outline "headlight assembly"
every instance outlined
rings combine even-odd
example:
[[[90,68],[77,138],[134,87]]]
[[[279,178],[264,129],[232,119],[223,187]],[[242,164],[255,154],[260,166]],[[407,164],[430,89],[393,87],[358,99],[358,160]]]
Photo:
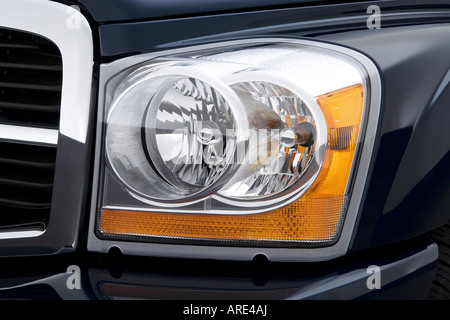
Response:
[[[286,41],[262,41],[250,44],[236,43],[155,56],[118,72],[107,81],[98,140],[101,151],[98,156],[98,200],[95,206],[93,227],[97,241],[133,241],[148,244],[148,254],[152,253],[151,244],[164,244],[236,247],[298,248],[331,246],[339,239],[349,205],[368,112],[370,89],[367,72],[358,61],[338,51]]]

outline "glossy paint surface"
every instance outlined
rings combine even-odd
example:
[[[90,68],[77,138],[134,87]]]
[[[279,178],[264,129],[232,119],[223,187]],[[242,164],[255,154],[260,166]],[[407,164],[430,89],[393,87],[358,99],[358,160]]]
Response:
[[[100,23],[114,23],[128,21],[138,21],[160,20],[185,17],[208,16],[220,14],[260,12],[267,12],[279,10],[292,13],[291,9],[299,8],[304,9],[321,9],[314,14],[332,17],[340,16],[342,17],[354,15],[359,8],[366,8],[373,3],[387,10],[396,10],[400,8],[404,10],[410,10],[414,7],[420,7],[431,11],[449,4],[447,0],[399,0],[395,1],[387,0],[372,1],[368,0],[361,0],[357,2],[333,0],[248,0],[244,1],[238,0],[190,0],[188,4],[183,0],[57,0],[65,3],[78,5],[96,21]],[[308,16],[303,19],[300,14],[300,20],[307,20],[313,17]]]

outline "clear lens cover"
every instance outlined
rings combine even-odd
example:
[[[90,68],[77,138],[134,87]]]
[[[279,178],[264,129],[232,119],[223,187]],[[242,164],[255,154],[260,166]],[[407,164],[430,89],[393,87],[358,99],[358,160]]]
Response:
[[[311,60],[320,58],[325,66],[333,65],[333,69],[348,68],[341,60],[319,51],[300,50],[290,45],[270,45],[205,55],[196,55],[180,59],[171,58],[157,60],[134,71],[118,89],[107,123],[106,148],[108,163],[119,179],[134,196],[152,201],[175,202],[183,203],[197,201],[214,194],[228,203],[243,201],[253,201],[252,205],[265,206],[264,199],[279,197],[281,201],[288,192],[300,193],[311,185],[320,170],[324,157],[324,147],[327,142],[327,127],[323,114],[314,99],[317,90],[304,75]],[[345,82],[361,81],[359,74],[349,74],[348,69]],[[320,86],[328,90],[333,79],[328,76]],[[314,70],[320,74],[325,70]]]
[[[338,238],[349,199],[349,188],[362,119],[364,119],[365,77],[357,64],[346,56],[330,50],[284,43],[275,43],[253,46],[228,47],[201,52],[156,58],[134,67],[118,81],[106,106],[103,136],[104,160],[99,230],[104,233],[176,239],[197,239],[208,238],[239,241],[276,241],[314,243],[330,243]]]

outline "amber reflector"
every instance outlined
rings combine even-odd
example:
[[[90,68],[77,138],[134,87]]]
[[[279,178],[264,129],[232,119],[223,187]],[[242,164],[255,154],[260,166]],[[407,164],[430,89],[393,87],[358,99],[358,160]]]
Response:
[[[299,199],[283,208],[263,213],[244,215],[228,215],[171,213],[105,209],[101,209],[100,230],[102,234],[109,235],[208,240],[263,241],[289,241],[327,244],[336,240],[339,234],[348,202],[348,196],[346,192],[360,128],[364,98],[364,90],[362,85],[355,85],[317,97],[317,102],[324,113],[328,129],[328,143],[327,150],[321,171],[310,189]]]

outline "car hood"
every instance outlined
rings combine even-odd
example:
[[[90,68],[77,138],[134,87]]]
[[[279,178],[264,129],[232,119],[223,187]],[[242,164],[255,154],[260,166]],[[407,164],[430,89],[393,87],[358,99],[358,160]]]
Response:
[[[81,7],[87,11],[98,22],[137,21],[135,20],[159,19],[197,15],[207,15],[219,13],[236,12],[242,11],[303,6],[311,6],[335,3],[344,3],[348,1],[310,0],[248,0],[244,1],[240,0],[190,0],[188,3],[184,0],[72,0],[65,1]]]

